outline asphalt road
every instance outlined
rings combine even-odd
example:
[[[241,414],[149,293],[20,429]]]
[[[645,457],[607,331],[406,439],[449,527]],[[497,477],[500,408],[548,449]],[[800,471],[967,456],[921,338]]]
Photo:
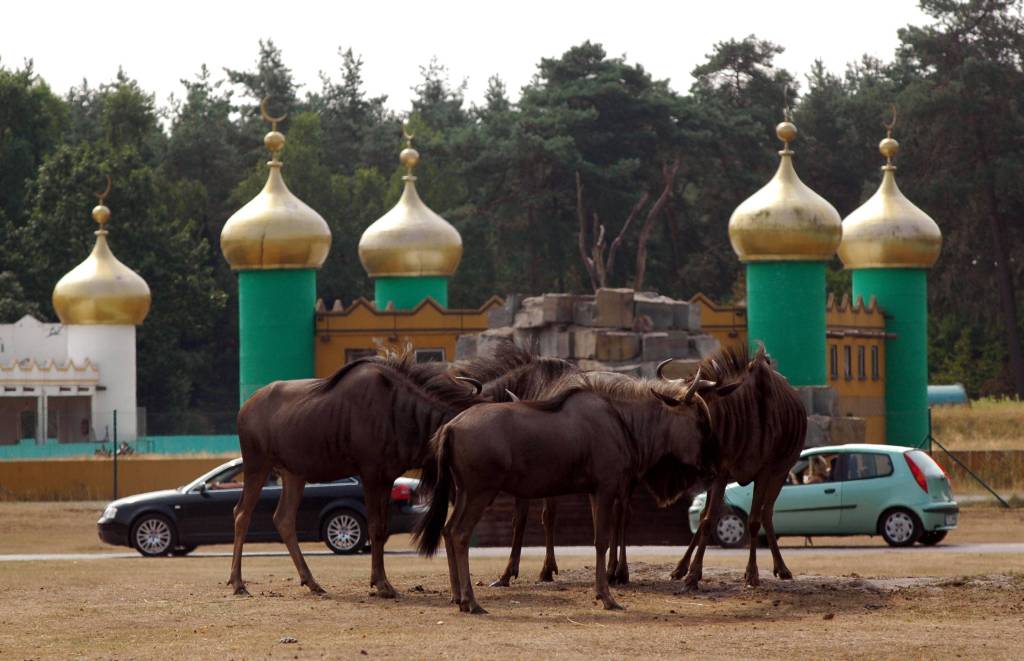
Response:
[[[932,547],[916,546],[910,549],[892,548],[884,545],[869,546],[820,545],[804,547],[782,547],[787,556],[795,554],[830,555],[898,554],[914,553],[931,554],[1024,554],[1024,543],[976,543],[972,544],[942,544]],[[118,552],[68,553],[0,554],[0,562],[53,561],[80,561],[126,559],[146,560],[134,551]],[[628,551],[630,557],[669,556],[680,557],[686,549],[680,546],[629,546]],[[595,550],[590,546],[560,546],[555,548],[558,556],[592,556]],[[510,551],[508,547],[471,548],[470,556],[475,557],[507,557]],[[749,552],[745,549],[723,549],[711,547],[707,552],[707,557],[724,556],[744,556]],[[209,552],[195,551],[187,557],[194,558],[224,558],[232,556],[230,552]],[[270,552],[245,552],[244,557],[287,557],[287,552],[283,550]],[[544,555],[544,547],[524,547],[522,556],[535,557]],[[411,550],[387,551],[387,556],[412,556],[416,553]],[[304,551],[305,556],[332,556],[331,551]],[[759,556],[770,557],[767,549],[759,549]]]

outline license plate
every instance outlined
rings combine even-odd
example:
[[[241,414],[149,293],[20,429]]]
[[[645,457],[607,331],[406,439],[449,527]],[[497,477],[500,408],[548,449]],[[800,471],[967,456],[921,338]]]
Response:
[[[945,516],[945,526],[953,526],[957,525],[958,519],[958,513],[947,513]]]

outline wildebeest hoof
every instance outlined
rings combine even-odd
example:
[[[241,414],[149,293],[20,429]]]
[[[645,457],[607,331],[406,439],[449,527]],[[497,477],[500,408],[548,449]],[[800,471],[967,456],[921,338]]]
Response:
[[[508,576],[503,576],[490,584],[490,587],[510,587],[510,580]]]
[[[251,597],[250,593],[244,585],[234,588],[233,594],[236,596],[242,596]]]
[[[687,574],[686,570],[677,567],[670,575],[670,579],[674,581],[680,580]]]
[[[316,582],[311,580],[312,581],[303,581],[302,584],[309,588],[310,592],[317,595],[327,595],[326,591]]]
[[[551,566],[545,565],[542,569],[539,576],[539,582],[553,582],[554,579],[553,576],[558,573],[558,569],[557,565]]]
[[[488,612],[476,603],[472,603],[467,611],[471,614],[477,615],[482,614],[487,614]]]
[[[628,570],[620,569],[616,574],[615,578],[619,585],[625,585],[629,584],[630,579]]]
[[[603,597],[599,596],[599,598],[602,602],[605,610],[625,610],[625,608],[619,604],[611,597]]]
[[[774,570],[774,575],[782,580],[793,580],[793,574],[788,568],[784,567],[783,568]]]
[[[398,597],[398,593],[390,584],[386,583],[385,584],[377,586],[377,591],[376,596],[386,599],[395,599]]]
[[[759,586],[760,584],[759,576],[757,572],[747,572],[745,576],[745,583],[747,587],[755,588]]]

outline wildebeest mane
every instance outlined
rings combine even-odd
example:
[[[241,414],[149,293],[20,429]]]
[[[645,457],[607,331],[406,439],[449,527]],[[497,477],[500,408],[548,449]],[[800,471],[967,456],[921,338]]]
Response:
[[[492,354],[487,356],[479,356],[466,361],[462,361],[455,364],[455,370],[464,376],[471,377],[483,383],[497,379],[511,371],[539,360],[539,357],[509,340],[498,344]]]
[[[382,370],[419,390],[432,399],[446,406],[461,408],[465,408],[484,401],[469,388],[457,382],[449,375],[447,364],[439,362],[415,363],[412,350],[388,351],[382,356],[363,357],[345,365],[330,376],[319,380],[313,384],[311,391],[318,394],[328,392],[338,385],[348,373],[358,366],[370,364],[379,366]]]

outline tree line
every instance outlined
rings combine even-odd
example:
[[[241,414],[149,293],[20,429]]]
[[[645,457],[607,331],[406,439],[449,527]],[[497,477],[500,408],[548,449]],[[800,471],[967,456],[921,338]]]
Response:
[[[779,147],[773,129],[787,103],[800,132],[794,146],[798,173],[845,216],[876,190],[882,160],[876,149],[894,105],[898,108],[898,182],[909,198],[935,218],[945,235],[942,254],[929,279],[931,381],[962,381],[972,395],[1024,395],[1021,304],[1024,173],[1024,29],[1022,0],[921,0],[929,23],[901,28],[891,62],[865,56],[837,74],[816,61],[803,81],[774,63],[784,47],[752,36],[716,43],[684,92],[589,40],[538,64],[533,78],[514,101],[499,76],[491,77],[482,103],[467,103],[464,83],[452,80],[436,60],[424,65],[409,109],[398,113],[365,90],[360,56],[340,48],[336,72],[321,74],[320,89],[300,91],[280,49],[262,40],[253,68],[215,73],[203,66],[164,107],[124,71],[97,87],[84,81],[61,96],[31,66],[0,67],[0,318],[8,323],[27,313],[53,320],[50,297],[55,281],[87,255],[93,241],[89,212],[107,174],[113,176],[111,242],[118,257],[145,277],[155,294],[151,314],[139,331],[139,401],[150,410],[150,432],[203,431],[226,424],[215,419],[237,405],[237,316],[235,279],[219,252],[219,234],[226,219],[262,187],[266,174],[259,101],[269,96],[272,115],[287,112],[284,176],[293,192],[322,214],[334,233],[332,251],[318,278],[319,296],[348,302],[373,290],[355,251],[362,231],[396,202],[401,186],[401,121],[408,121],[422,156],[417,184],[425,201],[457,227],[466,246],[463,262],[451,285],[452,306],[475,307],[493,293],[587,290],[596,277],[582,257],[600,226],[620,241],[618,260],[601,261],[601,279],[615,287],[642,281],[645,287],[684,297],[700,290],[723,302],[744,299],[743,270],[728,242],[727,221],[733,209],[772,176]],[[827,283],[837,295],[849,291],[849,275],[835,259]]]

